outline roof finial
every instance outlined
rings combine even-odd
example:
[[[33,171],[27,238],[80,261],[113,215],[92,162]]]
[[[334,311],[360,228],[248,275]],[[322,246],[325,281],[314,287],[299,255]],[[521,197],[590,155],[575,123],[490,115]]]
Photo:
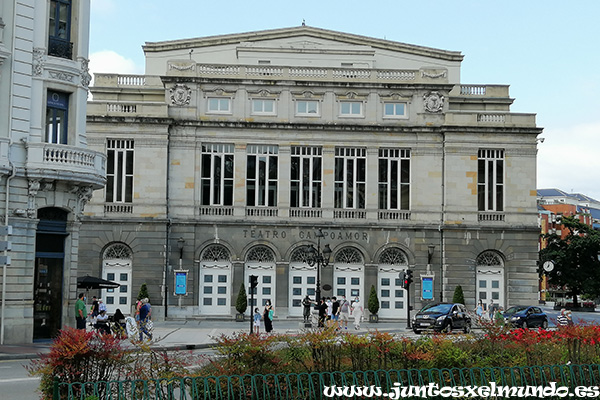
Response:
[[[305,23],[305,19],[303,19],[302,22],[302,26],[303,26],[307,25]]]

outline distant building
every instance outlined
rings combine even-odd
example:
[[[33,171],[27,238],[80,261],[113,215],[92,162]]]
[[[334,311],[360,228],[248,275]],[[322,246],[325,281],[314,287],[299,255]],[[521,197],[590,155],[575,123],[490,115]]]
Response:
[[[10,251],[0,251],[0,257],[10,257],[10,265],[0,263],[1,283],[0,344],[21,343],[54,336],[63,325],[74,324],[80,217],[93,190],[105,187],[105,154],[88,149],[86,130],[86,106],[90,76],[88,66],[89,1],[72,0],[3,0],[0,4],[0,205],[1,224],[12,227],[12,235],[7,237],[0,234],[0,240],[12,242]]]
[[[407,295],[415,308],[429,301],[450,300],[457,285],[462,285],[469,308],[479,299],[507,305],[537,301],[538,286],[536,267],[539,230],[536,219],[536,138],[541,131],[533,114],[511,114],[508,85],[472,85],[460,83],[461,53],[435,49],[304,26],[291,28],[144,44],[146,75],[97,74],[88,109],[89,145],[107,154],[107,188],[94,194],[83,219],[79,258],[80,271],[121,282],[119,290],[101,292],[110,309],[131,309],[141,283],[147,283],[155,316],[233,318],[236,296],[243,283],[248,291],[249,275],[257,275],[256,305],[274,301],[277,318],[302,316],[301,298],[315,295],[317,266],[306,262],[307,246],[332,249],[331,259],[320,275],[323,296],[367,297],[371,286],[376,287],[380,304],[379,318],[406,318],[408,298],[398,274],[412,268],[415,281]]]
[[[577,217],[579,221],[595,229],[600,229],[600,202],[588,196],[578,193],[568,193],[558,189],[537,189],[538,205],[538,222],[542,235],[555,233],[564,238],[568,235],[568,231],[563,229],[561,222],[562,216]],[[546,276],[542,275],[540,282],[540,300],[545,301],[547,292],[552,291],[547,282]],[[545,248],[548,241],[541,236],[539,242],[539,250]]]

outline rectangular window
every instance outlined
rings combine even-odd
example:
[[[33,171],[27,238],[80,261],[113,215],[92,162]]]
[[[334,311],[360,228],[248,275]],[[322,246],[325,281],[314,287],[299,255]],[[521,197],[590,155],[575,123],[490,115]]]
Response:
[[[47,96],[46,119],[46,143],[63,144],[68,144],[68,116],[69,94],[60,92],[48,91]]]
[[[406,149],[382,149],[379,150],[379,178],[378,195],[379,209],[384,210],[408,210],[410,205],[410,150]]]
[[[134,155],[134,140],[125,140],[107,139],[107,169],[106,198],[106,202],[121,203],[131,203],[133,196]]]
[[[258,114],[275,115],[275,100],[271,99],[252,99],[252,114]]]
[[[319,101],[315,100],[296,100],[296,115],[301,116],[319,116]]]
[[[335,171],[334,194],[334,207],[341,209],[364,209],[366,196],[366,149],[362,148],[345,148],[341,147],[335,149]]]
[[[340,102],[340,115],[343,116],[362,116],[362,107],[363,103],[354,101],[353,102],[347,101],[344,101]]]
[[[278,146],[266,145],[248,145],[247,151],[246,201],[248,206],[277,206],[278,171]]]
[[[321,208],[322,179],[322,147],[300,146],[292,146],[291,151],[291,163],[290,196],[290,206],[294,208],[306,207],[307,208]]]
[[[478,153],[478,211],[503,211],[504,207],[504,150],[489,150],[480,149]]]
[[[201,175],[201,204],[215,206],[229,206],[233,205],[234,165],[234,144],[202,144]]]
[[[220,98],[212,97],[208,99],[208,106],[207,111],[210,113],[231,113],[231,98]]]
[[[48,47],[48,55],[68,59],[72,59],[72,53],[73,45],[70,41],[71,21],[71,0],[51,0],[50,3],[48,31],[48,36],[49,40]]]
[[[406,117],[406,103],[400,102],[385,102],[384,105],[384,118],[402,118]]]

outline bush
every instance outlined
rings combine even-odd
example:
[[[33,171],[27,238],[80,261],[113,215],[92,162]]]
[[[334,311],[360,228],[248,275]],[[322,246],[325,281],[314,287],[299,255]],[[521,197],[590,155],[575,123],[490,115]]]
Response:
[[[147,287],[146,283],[143,283],[140,288],[137,298],[137,300],[141,300],[145,298],[149,298],[148,290]]]
[[[239,291],[236,303],[236,309],[239,314],[244,314],[247,308],[247,295],[246,293],[244,284],[242,283]]]
[[[370,313],[376,315],[380,307],[376,289],[375,288],[372,284],[368,301],[368,309]]]
[[[452,302],[455,303],[465,304],[465,300],[463,290],[460,284],[455,289]]]
[[[83,383],[79,385],[72,385],[72,398],[93,399],[93,395],[102,399],[111,397],[111,393],[106,393],[107,389],[105,382],[116,380],[155,379],[182,377],[188,374],[186,366],[198,364],[198,359],[189,353],[158,351],[132,340],[133,349],[128,350],[123,347],[123,340],[111,335],[102,335],[95,332],[65,327],[54,340],[49,353],[40,355],[38,359],[33,360],[27,368],[30,375],[40,377],[39,391],[43,400],[52,400],[54,379],[66,384]],[[67,398],[68,385],[60,385],[60,398]],[[140,389],[134,385],[129,387],[130,392]],[[155,391],[164,390],[156,386]],[[162,393],[162,398],[166,398],[166,393]]]

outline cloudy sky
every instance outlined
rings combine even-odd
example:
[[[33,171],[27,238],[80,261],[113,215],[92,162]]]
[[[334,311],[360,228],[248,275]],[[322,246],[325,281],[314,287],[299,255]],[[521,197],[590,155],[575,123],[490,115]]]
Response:
[[[413,1],[401,0],[319,0],[288,1],[280,0],[209,2],[205,0],[92,0],[92,10],[90,34],[90,68],[93,72],[112,72],[126,74],[144,74],[144,58],[142,47],[143,43],[298,26],[305,20],[308,26],[460,52],[465,56],[462,65],[461,82],[467,84],[510,84],[510,96],[515,99],[511,112],[537,113],[537,124],[544,129],[538,153],[538,188],[558,188],[568,192],[577,192],[600,199],[600,137],[600,21],[600,0],[580,0],[573,2],[550,0],[445,0]]]

